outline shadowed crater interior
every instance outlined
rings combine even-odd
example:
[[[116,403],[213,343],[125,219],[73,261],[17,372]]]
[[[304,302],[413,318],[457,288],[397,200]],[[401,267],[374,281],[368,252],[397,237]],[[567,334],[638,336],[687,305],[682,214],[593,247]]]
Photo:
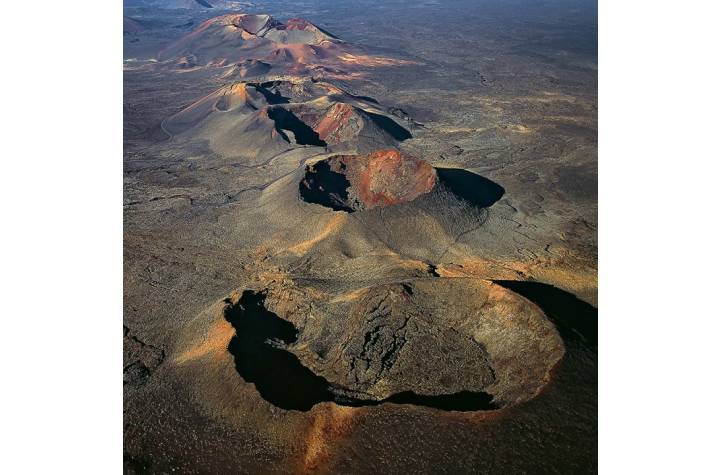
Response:
[[[301,183],[299,189],[301,198],[306,202],[319,204],[337,211],[353,212],[353,208],[348,203],[348,190],[350,183],[344,174],[340,172],[332,171],[329,161],[321,161],[307,168],[305,178]]]
[[[277,104],[285,104],[290,102],[290,98],[283,96],[281,92],[275,89],[276,83],[274,82],[266,82],[260,84],[256,86],[256,90],[262,94],[268,103],[272,105]]]
[[[230,298],[225,300],[224,318],[234,326],[236,333],[229,343],[228,350],[234,357],[236,369],[244,380],[254,384],[261,397],[272,404],[286,410],[308,411],[314,404],[330,401],[340,405],[356,407],[378,405],[383,403],[410,404],[452,411],[473,411],[497,409],[492,396],[486,393],[465,391],[443,395],[419,395],[409,391],[394,394],[382,400],[364,399],[348,396],[351,391],[331,384],[324,378],[315,374],[301,363],[295,355],[288,351],[288,347],[297,341],[298,333],[294,325],[265,308],[265,294],[246,290],[235,304]]]
[[[292,132],[295,138],[295,142],[300,145],[327,146],[326,142],[320,138],[317,132],[297,117],[294,113],[282,108],[272,108],[268,110],[268,117],[274,121],[278,130]]]

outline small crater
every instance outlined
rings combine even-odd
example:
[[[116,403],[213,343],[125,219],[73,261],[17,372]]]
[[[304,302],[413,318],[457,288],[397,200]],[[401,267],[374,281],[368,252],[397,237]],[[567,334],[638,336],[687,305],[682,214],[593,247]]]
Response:
[[[323,205],[337,211],[351,212],[384,207],[410,202],[423,195],[429,193],[438,186],[460,198],[472,206],[479,208],[488,208],[501,199],[505,192],[502,186],[484,177],[463,169],[449,168],[434,168],[424,161],[404,154],[396,150],[382,150],[362,155],[336,155],[306,167],[305,176],[299,186],[300,196],[304,201]]]
[[[300,195],[305,201],[348,212],[389,206],[412,201],[418,197],[431,191],[435,185],[437,177],[433,168],[424,161],[401,153],[395,150],[383,150],[364,155],[337,155],[306,167],[305,177],[300,184]]]

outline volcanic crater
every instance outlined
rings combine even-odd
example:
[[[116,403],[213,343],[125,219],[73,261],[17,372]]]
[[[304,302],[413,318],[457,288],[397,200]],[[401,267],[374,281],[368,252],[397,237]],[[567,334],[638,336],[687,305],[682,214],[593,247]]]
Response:
[[[300,196],[306,202],[319,204],[337,211],[352,212],[384,207],[410,202],[438,188],[444,188],[470,204],[482,208],[489,207],[503,196],[504,190],[501,186],[483,177],[462,169],[434,168],[425,161],[395,150],[387,149],[359,155],[336,155],[306,166],[305,174],[299,185]]]
[[[288,410],[306,411],[322,401],[348,406],[371,406],[385,403],[410,404],[454,411],[473,411],[499,409],[534,398],[550,379],[550,372],[564,354],[564,346],[554,327],[540,310],[522,297],[491,282],[478,279],[441,279],[407,281],[378,285],[345,294],[328,301],[311,300],[298,288],[269,288],[245,291],[225,300],[224,317],[237,331],[227,348],[235,360],[236,369],[245,381],[254,384],[260,396],[275,406]]]

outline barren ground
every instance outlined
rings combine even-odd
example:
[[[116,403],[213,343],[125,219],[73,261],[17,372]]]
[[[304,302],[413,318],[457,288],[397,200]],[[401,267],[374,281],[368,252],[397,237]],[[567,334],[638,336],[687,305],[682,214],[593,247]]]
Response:
[[[597,471],[597,83],[596,4],[583,2],[337,1],[255,1],[247,13],[268,13],[279,20],[302,17],[357,49],[340,60],[347,70],[322,76],[335,90],[302,92],[287,82],[227,96],[199,117],[203,97],[237,81],[263,81],[248,74],[273,74],[251,62],[252,68],[167,67],[148,60],[219,12],[126,6],[125,15],[138,21],[124,37],[124,357],[125,471],[131,473],[593,473]],[[406,162],[385,155],[358,171],[331,156],[370,152],[397,148]],[[348,196],[328,197],[333,186]]]

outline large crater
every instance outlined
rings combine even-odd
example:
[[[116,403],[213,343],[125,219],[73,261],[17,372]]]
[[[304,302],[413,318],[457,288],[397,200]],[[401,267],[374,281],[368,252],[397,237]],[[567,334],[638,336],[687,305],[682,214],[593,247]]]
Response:
[[[304,201],[320,204],[338,210],[350,212],[388,206],[412,201],[418,197],[431,191],[436,184],[437,175],[434,169],[427,162],[393,150],[381,150],[363,155],[337,155],[307,166],[304,179],[300,182],[300,194]]]
[[[374,405],[388,402],[419,405],[457,411],[497,409],[532,399],[548,383],[552,370],[564,355],[564,346],[555,328],[538,307],[515,293],[489,281],[469,278],[411,280],[346,291],[323,299],[317,289],[286,284],[257,290],[247,290],[226,300],[225,317],[237,331],[228,348],[235,358],[236,368],[245,381],[253,383],[261,396],[276,406],[290,410],[309,410],[315,403],[328,402],[351,406]]]

